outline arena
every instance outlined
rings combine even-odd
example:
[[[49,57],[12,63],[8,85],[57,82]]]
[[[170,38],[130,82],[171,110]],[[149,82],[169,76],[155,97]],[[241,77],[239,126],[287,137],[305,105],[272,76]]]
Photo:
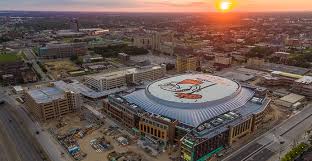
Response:
[[[228,111],[231,111],[244,105],[253,95],[254,91],[242,87],[236,82],[220,77],[210,75],[196,74],[197,75],[190,74],[188,75],[183,75],[169,78],[158,81],[151,84],[144,90],[140,90],[132,93],[124,97],[130,102],[136,104],[148,112],[161,115],[178,120],[183,123],[190,126],[196,127],[203,122]]]
[[[122,95],[115,95],[109,96],[109,100],[104,106],[104,112],[110,117],[116,120],[129,129],[137,129],[139,135],[149,138],[156,143],[173,144],[180,143],[181,149],[181,159],[188,161],[204,161],[241,138],[253,132],[260,127],[270,101],[266,95],[266,89],[261,88],[248,85],[243,85],[235,81],[220,77],[206,74],[184,74],[155,81],[143,89],[138,89],[133,92]]]

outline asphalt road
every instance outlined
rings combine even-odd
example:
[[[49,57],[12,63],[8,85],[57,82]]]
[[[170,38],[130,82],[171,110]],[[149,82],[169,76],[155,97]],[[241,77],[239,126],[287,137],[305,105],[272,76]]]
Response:
[[[34,55],[33,51],[30,49],[25,49],[24,51],[25,55],[30,62],[31,60],[32,66],[41,77],[42,80],[44,81],[48,81],[50,80],[47,76],[42,70],[38,64],[35,56]]]
[[[30,134],[34,137],[41,146],[48,156],[51,161],[71,161],[72,159],[59,143],[57,143],[55,139],[47,132],[49,131],[43,131],[40,125],[37,121],[30,119],[32,118],[28,115],[27,110],[14,99],[11,97],[5,94],[0,92],[0,98],[1,98],[11,105],[11,106],[15,111],[16,115],[18,115],[19,119],[23,121],[23,125],[31,132]],[[1,88],[0,86],[0,91],[7,91],[7,89],[5,88]],[[34,134],[38,131],[41,133],[37,134]],[[65,155],[63,156],[60,154],[64,153]]]
[[[311,128],[312,116],[312,104],[305,107],[302,111],[291,117],[261,136],[257,138],[233,153],[226,157],[223,161],[266,161],[270,160],[274,161],[278,161],[281,153],[281,156],[287,152],[297,140],[297,142],[301,141],[307,129]]]
[[[32,139],[28,133],[28,131],[23,128],[21,124],[24,123],[17,119],[18,118],[12,114],[11,107],[11,106],[7,104],[4,104],[0,106],[0,118],[2,129],[5,134],[8,138],[10,143],[13,143],[15,149],[21,161],[43,161],[42,157],[41,156],[39,148],[35,147],[34,139]],[[5,158],[8,160],[9,157]]]

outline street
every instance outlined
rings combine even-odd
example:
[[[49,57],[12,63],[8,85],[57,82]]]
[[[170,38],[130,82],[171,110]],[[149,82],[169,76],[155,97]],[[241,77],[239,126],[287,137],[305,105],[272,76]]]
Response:
[[[30,136],[31,134],[37,141],[41,146],[43,149],[47,154],[51,161],[70,161],[71,159],[67,153],[63,148],[63,147],[56,142],[47,131],[43,131],[38,122],[32,120],[27,113],[23,106],[24,105],[19,105],[19,104],[16,100],[4,93],[0,93],[0,97],[8,103],[14,112],[19,118],[17,119],[21,122],[23,122],[23,125],[31,132]],[[0,91],[6,91],[8,90],[4,88],[0,88]],[[40,132],[37,136],[36,132],[38,131]],[[64,153],[65,155],[63,156],[60,154]]]
[[[305,135],[305,131],[311,127],[312,117],[312,104],[308,104],[303,110],[282,123],[261,136],[257,138],[241,148],[225,158],[223,161],[267,161],[269,160],[276,161],[291,148],[296,141],[299,142],[301,137]]]
[[[49,81],[49,79],[45,73],[44,73],[40,67],[37,62],[37,60],[34,54],[31,50],[32,49],[26,49],[24,50],[23,50],[25,54],[25,55],[27,58],[32,64],[33,69],[38,73],[43,81]]]

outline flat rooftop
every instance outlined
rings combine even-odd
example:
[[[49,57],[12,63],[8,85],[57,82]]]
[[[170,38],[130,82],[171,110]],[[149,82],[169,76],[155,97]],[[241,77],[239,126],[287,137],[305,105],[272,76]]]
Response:
[[[36,101],[34,102],[41,103],[46,103],[50,102],[54,100],[61,99],[65,98],[64,91],[59,89],[55,87],[45,87],[43,88],[30,90],[26,92]]]
[[[219,76],[221,76],[226,78],[231,79],[238,81],[242,81],[242,82],[250,80],[254,78],[255,76],[253,75],[240,73],[238,72],[229,71],[229,72],[224,73]]]
[[[163,68],[162,67],[158,65],[154,66],[156,65],[148,65],[150,66],[146,66],[135,68],[128,69],[125,71],[129,74],[130,73],[138,73],[154,70],[159,69]]]
[[[102,73],[94,75],[88,76],[87,77],[87,78],[91,78],[99,81],[100,80],[106,80],[113,79],[125,76],[126,74],[126,73],[123,69],[122,71],[118,71],[106,73]]]
[[[267,63],[265,63],[259,67],[263,69],[263,70],[270,71],[279,71],[287,73],[297,74],[300,75],[304,75],[310,71],[310,69],[298,67],[293,66],[289,66],[281,64]]]
[[[279,99],[286,102],[293,103],[293,104],[304,99],[306,97],[304,96],[292,93],[291,93]]]
[[[99,99],[103,97],[107,96],[111,94],[116,93],[123,91],[127,89],[127,87],[115,88],[116,89],[107,90],[99,92],[95,91],[94,90],[79,82],[75,80],[71,83],[67,83],[63,81],[58,81],[54,82],[55,86],[58,88],[65,90],[74,91],[75,93],[79,93],[86,97],[94,99]]]

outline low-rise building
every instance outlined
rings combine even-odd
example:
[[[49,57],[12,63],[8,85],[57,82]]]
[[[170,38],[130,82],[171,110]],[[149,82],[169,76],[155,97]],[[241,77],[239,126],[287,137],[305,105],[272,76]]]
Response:
[[[126,62],[130,61],[130,56],[128,54],[124,53],[118,53],[118,57],[121,62],[124,63],[128,63]]]
[[[20,83],[36,82],[37,81],[37,77],[33,70],[25,64],[19,56],[15,54],[0,54],[0,79],[4,85],[14,85]]]
[[[309,98],[310,100],[312,97],[312,76],[303,76],[302,78],[295,80],[291,87],[291,91],[305,96]]]
[[[289,108],[294,107],[295,104],[296,106],[299,102],[301,105],[301,103],[305,98],[305,96],[300,95],[292,93],[289,94],[275,101],[276,104]]]
[[[99,74],[90,76],[86,76],[86,81],[85,83],[92,88],[96,90],[101,91],[108,90],[121,87],[126,86],[126,73],[123,69],[122,71],[110,72],[111,73]]]
[[[229,56],[220,55],[215,57],[214,66],[218,66],[222,68],[230,67],[232,63],[232,58],[233,57]]]
[[[86,81],[85,83],[92,88],[97,90],[100,91],[108,90],[116,88],[124,87],[128,84],[138,84],[145,81],[151,81],[159,79],[165,76],[166,72],[166,68],[165,65],[152,65],[148,66],[140,67],[127,69],[103,74],[99,74],[91,76],[86,76]]]
[[[166,66],[164,65],[149,65],[151,66],[146,66],[135,68],[130,69],[126,70],[127,78],[127,82],[129,83],[133,83],[137,84],[146,81],[151,81],[159,79],[165,76],[166,72]]]

